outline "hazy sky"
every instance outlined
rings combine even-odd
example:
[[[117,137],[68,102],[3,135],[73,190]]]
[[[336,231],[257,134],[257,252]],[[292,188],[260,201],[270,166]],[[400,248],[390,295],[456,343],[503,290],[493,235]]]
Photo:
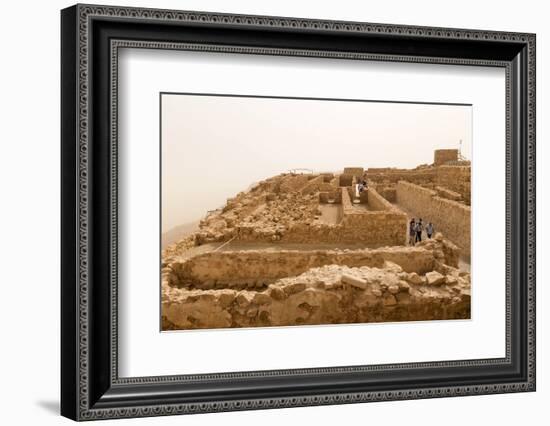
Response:
[[[471,160],[472,126],[472,106],[461,106],[314,100],[181,95],[163,94],[161,122],[162,144],[162,231],[202,218],[208,210],[212,210],[225,204],[226,199],[247,188],[253,183],[294,168],[307,168],[316,171],[341,171],[345,166],[414,168],[418,165],[433,162],[433,150],[445,148],[458,148],[462,139],[462,155]]]

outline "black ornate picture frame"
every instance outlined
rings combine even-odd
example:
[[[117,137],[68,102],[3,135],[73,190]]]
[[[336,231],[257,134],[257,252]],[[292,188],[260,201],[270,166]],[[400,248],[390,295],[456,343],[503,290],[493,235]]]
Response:
[[[75,420],[86,420],[364,402],[531,391],[535,390],[535,34],[347,22],[85,5],[76,5],[61,12],[62,91],[61,150],[62,229],[61,336],[61,414]],[[120,47],[209,51],[248,54],[463,65],[484,65],[506,69],[506,237],[506,354],[504,358],[418,363],[350,366],[328,366],[321,368],[172,376],[120,378],[118,374],[117,279],[117,57]]]

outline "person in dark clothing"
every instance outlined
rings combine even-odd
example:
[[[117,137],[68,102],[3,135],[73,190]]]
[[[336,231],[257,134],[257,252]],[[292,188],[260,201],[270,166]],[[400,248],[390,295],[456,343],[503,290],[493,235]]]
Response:
[[[415,244],[416,226],[415,220],[416,219],[412,218],[409,224],[409,245],[413,245]]]
[[[416,232],[416,237],[415,242],[419,242],[421,241],[423,228],[422,220],[420,217],[418,224],[417,222],[415,230]]]

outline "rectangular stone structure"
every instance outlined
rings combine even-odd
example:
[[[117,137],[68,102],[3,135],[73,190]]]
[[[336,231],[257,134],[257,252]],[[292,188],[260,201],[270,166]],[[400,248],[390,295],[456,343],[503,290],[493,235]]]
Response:
[[[440,149],[434,151],[434,165],[437,166],[443,165],[447,162],[450,161],[457,161],[458,159],[458,149]]]

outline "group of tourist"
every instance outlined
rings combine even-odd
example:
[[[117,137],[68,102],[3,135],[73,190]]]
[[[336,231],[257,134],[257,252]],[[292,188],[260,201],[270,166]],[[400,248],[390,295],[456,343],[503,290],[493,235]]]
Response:
[[[416,244],[418,242],[422,241],[422,234],[423,230],[425,229],[427,237],[431,239],[434,232],[434,226],[430,221],[424,229],[424,227],[421,217],[417,222],[413,217],[409,224],[409,244],[412,245]]]

